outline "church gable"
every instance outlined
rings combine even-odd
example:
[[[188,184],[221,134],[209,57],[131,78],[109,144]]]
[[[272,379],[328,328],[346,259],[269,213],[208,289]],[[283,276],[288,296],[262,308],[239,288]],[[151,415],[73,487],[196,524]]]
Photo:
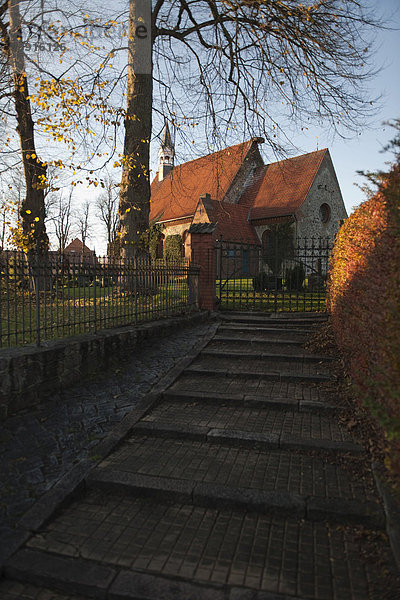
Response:
[[[251,207],[250,220],[259,220],[265,218],[294,214],[305,200],[327,151],[325,149],[259,167],[255,172],[252,180],[240,199],[240,204]]]
[[[254,148],[259,142],[259,137],[220,151],[174,167],[161,182],[157,174],[151,186],[151,206],[150,219],[163,222],[186,217],[193,216],[200,196],[205,193],[209,193],[213,199],[220,201],[224,200],[227,193],[233,198],[237,192],[234,184],[237,176],[246,178],[250,174],[253,154],[257,158]]]
[[[224,202],[234,204],[238,204],[240,201],[244,190],[250,183],[257,168],[258,168],[264,164],[259,149],[258,144],[263,143],[265,139],[261,138],[254,138],[251,146],[247,155],[243,161],[240,167],[224,197]]]
[[[323,159],[305,199],[296,214],[298,224],[297,228],[297,232],[300,237],[327,237],[332,238],[336,235],[340,223],[348,217],[347,213],[343,200],[339,185],[329,151],[327,149]]]

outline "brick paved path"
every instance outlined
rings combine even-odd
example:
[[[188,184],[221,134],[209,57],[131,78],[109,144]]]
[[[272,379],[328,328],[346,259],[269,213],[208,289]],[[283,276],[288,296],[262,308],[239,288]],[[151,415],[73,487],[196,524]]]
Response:
[[[368,600],[399,599],[399,582],[386,535],[384,510],[362,445],[340,424],[335,403],[329,358],[312,355],[301,347],[309,332],[318,325],[319,317],[283,316],[279,318],[233,314],[222,323],[213,339],[192,361],[190,356],[182,373],[161,395],[154,394],[128,431],[124,440],[86,476],[85,485],[46,522],[38,525],[20,549],[6,562],[0,596],[5,599],[82,600],[87,597],[118,599],[159,600]]]
[[[13,527],[23,514],[27,510],[69,472],[73,466],[90,457],[97,455],[97,446],[109,433],[138,403],[151,389],[179,360],[190,352],[193,346],[215,329],[215,323],[211,321],[182,327],[178,320],[174,334],[164,338],[150,338],[117,369],[93,380],[67,389],[32,409],[8,418],[0,427],[0,538],[3,527]]]

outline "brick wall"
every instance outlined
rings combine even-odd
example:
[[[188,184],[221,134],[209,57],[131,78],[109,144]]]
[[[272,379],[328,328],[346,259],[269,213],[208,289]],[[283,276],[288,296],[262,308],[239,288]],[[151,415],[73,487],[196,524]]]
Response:
[[[199,307],[203,310],[214,310],[216,301],[216,259],[214,245],[214,238],[213,233],[197,233],[191,232],[191,261],[200,268],[199,275]]]

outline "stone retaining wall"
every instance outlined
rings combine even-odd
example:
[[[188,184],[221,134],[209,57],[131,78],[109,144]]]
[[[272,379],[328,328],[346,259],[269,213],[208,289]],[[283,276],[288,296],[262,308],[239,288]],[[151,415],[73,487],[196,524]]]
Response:
[[[65,339],[46,342],[40,347],[28,347],[4,349],[0,350],[0,417],[4,418],[20,410],[33,406],[41,400],[65,388],[99,372],[121,363],[138,344],[147,338],[157,336],[162,337],[173,332],[177,328],[196,323],[208,318],[208,312],[197,312],[190,315],[181,316],[144,324],[138,326],[107,330],[94,334],[85,334]]]

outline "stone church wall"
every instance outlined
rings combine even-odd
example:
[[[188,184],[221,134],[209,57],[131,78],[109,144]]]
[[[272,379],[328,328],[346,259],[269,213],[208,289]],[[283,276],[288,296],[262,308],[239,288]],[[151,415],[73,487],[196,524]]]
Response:
[[[224,198],[224,201],[232,204],[237,204],[244,190],[250,182],[255,168],[264,164],[257,146],[253,151],[251,151],[241,166],[232,184],[228,190]]]
[[[348,217],[346,210],[330,156],[327,154],[324,159],[312,185],[305,201],[296,214],[297,220],[297,237],[316,237],[329,238],[333,240],[340,226],[340,222]]]

